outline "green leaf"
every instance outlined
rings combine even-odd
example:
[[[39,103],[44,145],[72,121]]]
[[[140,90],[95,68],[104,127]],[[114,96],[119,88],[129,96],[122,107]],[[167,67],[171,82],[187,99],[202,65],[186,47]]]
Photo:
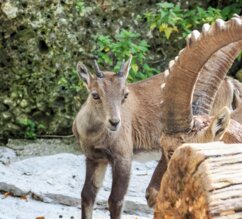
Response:
[[[174,4],[172,3],[165,2],[163,3],[158,3],[158,4],[160,7],[166,9],[175,7],[174,6]]]
[[[135,73],[137,73],[139,68],[137,64],[133,64],[132,63],[131,68]]]
[[[152,23],[150,26],[151,31],[152,30],[156,28],[157,24],[156,23]]]

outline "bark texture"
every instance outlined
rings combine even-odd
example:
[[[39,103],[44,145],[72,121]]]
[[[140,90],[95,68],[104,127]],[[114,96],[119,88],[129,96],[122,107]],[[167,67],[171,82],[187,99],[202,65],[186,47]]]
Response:
[[[196,219],[218,219],[237,219],[242,218],[242,144],[225,144],[221,142],[212,142],[214,143],[200,144],[185,144],[175,151],[175,152],[169,163],[167,171],[164,176],[161,185],[155,209],[154,216],[155,219],[168,219],[172,218],[179,219],[189,218]]]

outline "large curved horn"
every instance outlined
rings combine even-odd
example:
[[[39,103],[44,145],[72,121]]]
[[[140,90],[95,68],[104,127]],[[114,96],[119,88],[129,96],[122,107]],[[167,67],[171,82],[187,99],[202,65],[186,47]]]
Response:
[[[220,19],[217,20],[214,25],[204,24],[201,35],[196,29],[187,37],[187,45],[185,49],[179,53],[179,55],[175,60],[170,62],[169,67],[169,73],[167,77],[166,83],[161,85],[162,89],[163,102],[161,106],[163,129],[163,131],[169,133],[182,132],[190,130],[193,124],[192,105],[192,97],[195,84],[200,71],[204,65],[209,59],[211,55],[221,48],[229,44],[230,43],[242,40],[242,21],[241,17],[235,17],[226,22]]]
[[[103,72],[101,71],[96,60],[94,60],[94,64],[96,76],[99,78],[103,78],[104,76]]]
[[[235,59],[239,54],[242,49],[242,40],[237,42],[229,44],[220,50],[215,53],[208,61],[204,66],[201,71],[195,87],[193,98],[193,115],[209,115],[218,89]]]

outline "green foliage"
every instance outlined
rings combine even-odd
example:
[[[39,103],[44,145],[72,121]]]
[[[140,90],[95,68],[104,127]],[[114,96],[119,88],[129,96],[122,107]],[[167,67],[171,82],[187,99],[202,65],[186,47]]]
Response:
[[[199,27],[201,24],[208,23],[214,23],[215,20],[219,18],[227,19],[231,17],[235,13],[239,13],[241,9],[242,5],[242,1],[238,1],[234,3],[221,9],[212,7],[204,8],[198,6],[191,9],[184,9],[178,4],[171,3],[165,2],[157,4],[157,9],[153,10],[154,11],[149,11],[144,14],[145,18],[146,18],[151,30],[157,29],[159,32],[164,33],[166,38],[169,39],[172,33],[178,33],[183,38],[194,29]]]
[[[182,18],[182,11],[178,5],[174,5],[173,3],[163,2],[165,3],[160,3],[156,5],[160,8],[157,11],[157,13],[152,12],[152,11],[145,13],[145,16],[150,26],[150,29],[153,30],[156,28],[161,32],[164,32],[167,39],[169,39],[172,32],[177,32],[178,30],[177,25]]]
[[[78,15],[83,16],[84,16],[92,11],[92,8],[87,6],[86,2],[83,0],[75,0],[77,1],[73,1],[73,3],[78,14]]]
[[[71,74],[63,74],[59,79],[57,83],[59,88],[60,86],[62,89],[63,90],[68,90],[72,92],[70,93],[75,93],[80,92],[83,87],[82,88],[81,83],[77,82],[79,81],[78,75],[75,69],[71,69],[73,70],[69,73]],[[59,92],[61,92],[60,90]]]
[[[239,14],[241,11],[242,5],[242,1],[240,0],[232,0],[230,5],[227,6],[222,8],[221,11],[222,17],[225,19],[229,19],[234,13]]]
[[[146,18],[151,30],[156,29],[165,34],[166,38],[169,39],[172,33],[180,33],[183,37],[187,35],[190,31],[199,25],[207,22],[212,23],[218,18],[222,18],[221,10],[210,7],[206,9],[199,7],[197,7],[191,10],[181,8],[180,5],[166,2],[162,3],[157,3],[157,10],[147,12],[144,16]]]
[[[147,64],[147,55],[149,50],[149,46],[147,41],[140,39],[140,34],[136,33],[123,29],[117,34],[112,38],[108,36],[102,35],[97,35],[95,38],[97,43],[97,47],[96,54],[99,58],[99,62],[108,66],[113,66],[115,71],[118,71],[119,68],[123,59],[127,60],[132,53],[133,58],[130,71],[129,78],[130,81],[135,81],[146,78],[158,72]]]
[[[24,119],[20,119],[16,122],[24,129],[23,134],[24,132],[24,137],[27,139],[36,139],[37,135],[37,132],[42,131],[46,128],[43,124],[38,124],[34,121],[30,119],[26,118],[22,118]]]
[[[200,29],[200,25],[205,22],[212,23],[218,16],[228,20],[234,13],[239,13],[242,7],[242,0],[214,1],[187,1],[183,0],[168,2],[162,1],[157,5],[147,1],[134,0],[130,1],[104,1],[103,3],[92,0],[32,1],[20,1],[0,1],[0,27],[1,31],[0,38],[0,73],[1,77],[0,96],[0,136],[22,137],[33,138],[42,134],[71,134],[71,127],[74,116],[86,98],[86,90],[78,78],[75,69],[76,63],[80,60],[90,66],[94,54],[99,57],[99,63],[103,65],[103,69],[118,71],[122,60],[127,59],[131,53],[133,57],[129,80],[134,81],[146,78],[158,72],[155,68],[161,71],[166,68],[169,61],[177,55],[178,51],[184,47],[184,37],[193,29]],[[3,10],[5,2],[10,2],[12,6],[18,9],[17,17],[9,19]],[[38,124],[42,124],[46,127],[42,128]],[[117,30],[121,30],[116,36]]]
[[[77,0],[76,3],[75,7],[77,11],[81,14],[82,14],[85,8],[85,3],[81,0]]]
[[[241,51],[237,58],[239,62],[242,60],[242,53]]]

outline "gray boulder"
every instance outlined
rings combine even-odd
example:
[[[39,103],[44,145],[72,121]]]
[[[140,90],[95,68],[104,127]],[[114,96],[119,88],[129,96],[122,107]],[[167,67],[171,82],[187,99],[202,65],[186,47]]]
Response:
[[[85,157],[82,155],[77,156],[72,154],[65,153],[49,156],[29,158],[24,160],[15,162],[8,165],[0,164],[0,190],[2,191],[11,192],[12,195],[17,197],[26,196],[30,198],[29,204],[34,210],[36,202],[42,204],[40,205],[53,206],[58,205],[63,207],[63,209],[76,208],[76,211],[80,213],[80,194],[85,177]],[[145,194],[145,190],[151,177],[151,175],[156,165],[155,161],[143,163],[134,161],[132,167],[132,173],[131,180],[128,192],[125,199],[124,213],[132,215],[137,215],[150,216],[153,212],[146,206]],[[96,209],[102,212],[106,212],[108,197],[110,193],[111,181],[111,171],[109,167],[106,174],[102,189],[100,191],[97,198]],[[0,201],[0,209],[5,212],[3,215],[11,209],[7,208],[5,201],[13,200],[7,197],[7,198]],[[14,199],[13,203],[19,203]],[[8,217],[12,219],[16,217]]]

